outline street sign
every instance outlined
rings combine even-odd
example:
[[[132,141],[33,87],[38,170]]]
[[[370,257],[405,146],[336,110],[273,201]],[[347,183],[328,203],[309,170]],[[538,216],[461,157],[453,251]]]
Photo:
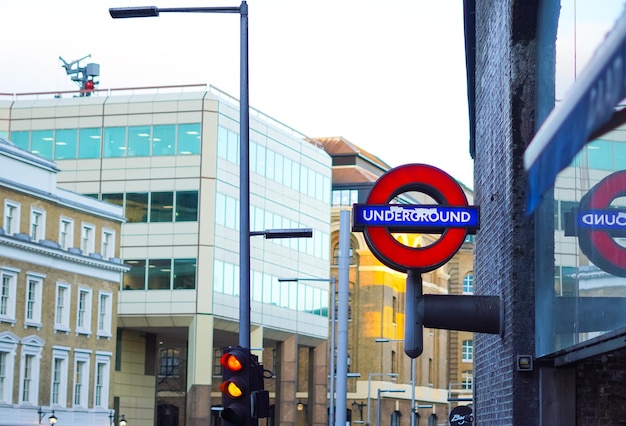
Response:
[[[611,208],[611,204],[615,199],[626,196],[626,171],[619,171],[606,177],[592,188],[581,200],[576,216],[576,229],[579,240],[580,248],[590,261],[603,270],[617,276],[626,277],[626,248],[615,240],[615,236],[623,235],[622,231],[626,229],[626,209]]]
[[[402,232],[403,230],[414,231],[418,230],[425,233],[443,233],[447,227],[459,227],[474,231],[479,227],[479,209],[475,207],[456,207],[433,205],[407,205],[403,204],[365,205],[356,204],[353,208],[353,231],[362,231],[369,226],[382,226],[397,232]]]
[[[451,426],[472,426],[473,422],[473,415],[471,407],[467,406],[456,406],[451,412],[449,418]]]
[[[433,166],[421,164],[408,164],[390,170],[379,178],[372,189],[365,204],[354,204],[353,209],[353,232],[362,231],[372,253],[385,265],[400,272],[412,271],[427,272],[438,268],[450,259],[462,245],[468,233],[473,232],[479,228],[479,211],[477,207],[468,206],[468,201],[462,188],[450,175]],[[434,243],[425,247],[410,247],[401,243],[391,234],[393,232],[442,233],[441,237]],[[434,199],[439,205],[410,205],[388,204],[399,195],[410,191],[421,192]]]

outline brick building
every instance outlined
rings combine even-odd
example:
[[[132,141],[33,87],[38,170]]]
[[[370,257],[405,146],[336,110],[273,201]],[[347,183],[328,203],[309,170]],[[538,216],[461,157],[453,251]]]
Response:
[[[0,210],[2,214],[0,239],[0,425],[36,425],[55,415],[61,424],[85,424],[107,426],[115,406],[112,394],[112,374],[116,359],[115,332],[117,324],[117,295],[123,272],[129,269],[120,263],[119,244],[121,225],[124,220],[120,207],[61,189],[57,186],[58,169],[54,163],[19,148],[4,138],[0,138]]]
[[[358,373],[361,377],[348,379],[348,409],[352,409],[352,422],[376,423],[378,390],[394,389],[402,392],[381,393],[381,421],[410,425],[411,401],[413,395],[417,407],[416,420],[421,419],[421,424],[435,425],[447,420],[449,410],[457,403],[449,404],[448,397],[471,399],[473,372],[473,333],[431,329],[424,329],[424,352],[414,362],[414,377],[412,378],[412,361],[404,352],[404,331],[406,274],[395,271],[385,266],[373,255],[360,232],[351,232],[350,284],[349,295],[348,370],[352,373]],[[322,137],[314,140],[322,145],[333,161],[333,199],[331,249],[332,257],[332,275],[337,276],[338,270],[339,218],[340,210],[352,208],[353,203],[364,203],[376,179],[392,168],[376,156],[341,137]],[[446,264],[437,270],[424,274],[424,292],[439,294],[473,294],[473,239],[470,235],[457,254]],[[429,245],[437,236],[421,234],[399,234],[399,238],[408,246]],[[433,203],[422,194],[412,193],[407,195],[413,203]],[[467,199],[472,203],[472,192],[465,187]],[[414,385],[414,396],[410,384]]]
[[[623,314],[625,309],[622,236],[604,228],[585,228],[583,221],[570,228],[568,218],[587,211],[592,206],[606,216],[624,205],[619,191],[626,183],[621,173],[626,163],[621,153],[624,149],[623,120],[611,120],[613,111],[625,95],[620,84],[614,85],[613,76],[623,81],[622,68],[625,24],[620,11],[605,17],[610,24],[601,29],[598,17],[611,9],[597,3],[565,1],[526,2],[465,0],[466,44],[471,132],[470,149],[475,161],[475,203],[481,207],[481,229],[476,236],[475,285],[476,293],[502,295],[505,311],[504,336],[477,335],[475,347],[475,423],[482,425],[617,425],[626,417],[624,372],[626,320]],[[602,42],[594,56],[572,41],[570,35],[583,30],[590,20],[594,20],[592,35]],[[563,94],[557,92],[563,69],[577,78],[570,91]],[[591,58],[585,67],[570,60],[585,56]],[[584,235],[593,234],[589,244]]]

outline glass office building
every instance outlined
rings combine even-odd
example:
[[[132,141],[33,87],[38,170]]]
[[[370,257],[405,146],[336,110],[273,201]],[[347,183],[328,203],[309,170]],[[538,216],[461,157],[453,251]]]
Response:
[[[220,403],[213,376],[219,376],[219,356],[223,347],[238,345],[239,291],[239,117],[238,102],[218,89],[201,87],[193,91],[181,89],[157,93],[153,91],[100,92],[88,97],[17,96],[0,101],[0,134],[27,151],[56,162],[61,171],[58,185],[123,207],[127,221],[121,231],[121,258],[130,268],[120,288],[116,371],[121,371],[113,391],[118,409],[136,424],[152,424],[156,416],[174,410],[181,421],[206,409],[206,398],[213,396],[213,404]],[[314,347],[327,340],[329,292],[327,281],[279,282],[278,277],[329,277],[331,182],[331,159],[323,149],[298,132],[252,108],[250,122],[250,231],[312,227],[313,238],[267,240],[261,237],[251,237],[251,345],[271,371],[282,341],[297,338],[299,345]]]

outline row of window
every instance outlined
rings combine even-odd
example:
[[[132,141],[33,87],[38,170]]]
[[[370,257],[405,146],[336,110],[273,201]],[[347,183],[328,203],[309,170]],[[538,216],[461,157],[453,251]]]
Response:
[[[329,234],[316,231],[311,238],[295,238],[273,239],[272,242],[325,260],[329,259],[328,247],[330,243],[329,240]],[[306,227],[299,223],[257,206],[252,205],[250,208],[250,226],[252,231],[260,231],[268,229],[293,229]],[[240,204],[238,199],[223,194],[218,192],[216,196],[215,211],[215,224],[239,231],[240,221]]]
[[[31,207],[30,212],[30,221],[27,234],[32,241],[39,241],[47,239],[57,241],[60,247],[65,250],[75,248],[74,231],[75,224],[73,218],[61,216],[59,220],[59,230],[58,235],[48,238],[46,226],[46,210],[39,208]],[[21,216],[21,204],[15,201],[5,199],[3,217],[3,229],[9,235],[21,233],[22,225],[20,220]],[[80,249],[83,254],[90,254],[96,252],[96,225],[85,222],[81,222],[80,229]],[[113,229],[105,228],[101,229],[100,249],[100,253],[104,259],[115,257],[115,242],[116,234]]]
[[[113,297],[111,292],[101,290],[97,292],[88,287],[78,286],[76,298],[76,304],[72,307],[71,299],[72,287],[69,283],[56,282],[54,305],[55,306],[53,327],[55,331],[70,333],[72,326],[77,334],[90,336],[95,328],[97,337],[111,338],[112,306]],[[15,268],[5,266],[0,268],[0,322],[15,324],[19,319],[23,319],[25,327],[34,327],[40,330],[44,325],[42,320],[43,294],[45,282],[45,275],[29,272],[25,274],[26,286],[18,285],[20,270]],[[18,289],[25,288],[23,312],[23,317],[17,304],[18,296]],[[94,301],[97,309],[96,324],[92,324],[94,309]],[[75,310],[75,324],[70,323],[71,312]]]
[[[102,193],[101,200],[124,207],[124,214],[129,223],[166,222],[185,222],[198,220],[198,191],[174,191],[113,193]]]
[[[251,271],[250,283],[251,287],[251,300],[292,310],[311,313],[322,316],[328,316],[329,296],[330,291],[308,285],[304,282],[279,282],[278,277],[258,271]],[[218,260],[214,260],[214,268],[213,287],[214,291],[239,297],[239,266],[231,263]]]
[[[287,187],[316,199],[325,203],[330,203],[331,184],[330,178],[300,164],[281,154],[254,142],[250,140],[249,159],[251,173],[256,173]],[[239,134],[234,131],[218,126],[218,157],[239,165]]]
[[[93,399],[90,404],[95,408],[108,408],[109,382],[111,353],[77,348],[71,349],[67,347],[55,346],[51,348],[52,363],[50,372],[41,371],[41,360],[45,342],[36,336],[29,336],[20,340],[17,336],[9,332],[2,332],[0,336],[0,403],[13,404],[30,404],[35,406],[40,404],[39,393],[40,385],[46,374],[50,374],[50,393],[49,398],[50,406],[64,407],[68,406],[68,397],[72,398],[69,405],[76,408],[89,408],[89,389],[93,385]],[[95,361],[93,383],[90,383],[90,371],[92,360]],[[13,395],[15,379],[19,381],[17,397]],[[73,362],[71,369],[72,374],[70,377],[70,362]],[[18,346],[21,353],[17,358]],[[19,359],[19,366],[13,364]],[[73,350],[73,360],[69,355]]]
[[[68,129],[21,131],[12,131],[10,137],[11,141],[21,148],[50,160],[62,160],[154,156],[181,155],[195,155],[200,154],[200,148],[201,128],[199,123],[184,124],[148,125],[141,126]]]
[[[186,259],[126,259],[124,263],[130,265],[131,269],[124,274],[123,287],[124,290],[173,290],[196,289],[196,259],[192,258]]]
[[[50,160],[66,160],[83,159],[185,155],[199,155],[201,148],[201,123],[189,123],[120,127],[55,129],[11,132],[10,138],[18,147]],[[264,176],[281,184],[325,202],[330,202],[330,182],[329,178],[257,143],[250,142],[250,171]],[[217,150],[219,157],[235,164],[239,164],[239,134],[219,125]]]

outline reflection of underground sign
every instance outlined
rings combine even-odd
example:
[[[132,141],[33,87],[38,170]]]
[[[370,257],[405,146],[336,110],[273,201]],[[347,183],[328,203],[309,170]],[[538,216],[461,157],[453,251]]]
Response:
[[[391,268],[403,272],[410,270],[425,272],[436,269],[448,261],[464,243],[469,228],[478,228],[478,210],[468,206],[467,199],[461,187],[450,175],[435,167],[422,164],[408,164],[390,170],[379,178],[372,189],[365,205],[354,205],[353,229],[363,231],[366,242],[373,253],[382,263]],[[447,218],[452,213],[444,207],[459,207],[454,214],[471,216],[474,225],[457,224],[449,227],[439,224],[443,229],[442,236],[434,243],[426,247],[410,247],[400,243],[391,233],[392,226],[388,224],[375,226],[371,223],[365,222],[361,213],[369,208],[381,207],[393,200],[396,196],[411,191],[421,192],[433,198],[441,206],[427,206],[413,205],[414,210],[427,208],[435,212],[427,217]],[[395,205],[386,211],[405,209],[402,205]],[[411,232],[410,225],[404,225],[403,232]],[[419,228],[415,227],[413,232],[419,232]]]
[[[579,226],[577,230],[581,251],[597,266],[607,272],[617,276],[626,277],[626,248],[616,243],[608,229],[594,230],[593,226]],[[611,212],[610,206],[613,200],[620,197],[626,196],[626,171],[621,171],[609,175],[593,187],[580,201],[579,212],[593,211],[606,212]],[[614,221],[620,222],[619,215]]]

